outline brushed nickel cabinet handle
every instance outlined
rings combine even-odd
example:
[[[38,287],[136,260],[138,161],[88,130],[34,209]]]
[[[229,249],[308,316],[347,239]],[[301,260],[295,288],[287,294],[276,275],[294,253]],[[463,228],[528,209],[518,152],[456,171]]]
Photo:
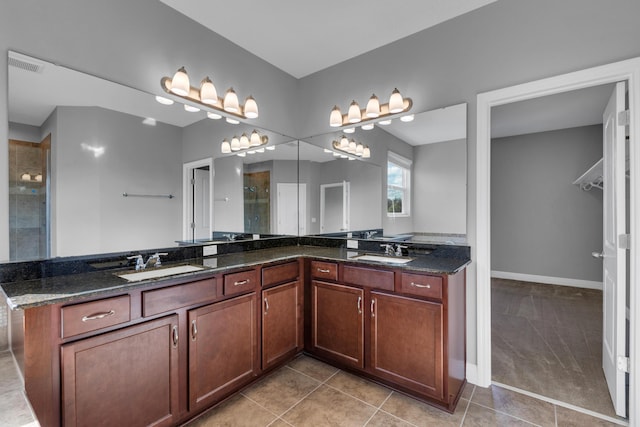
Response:
[[[430,289],[431,287],[431,285],[427,284],[428,285],[423,285],[412,282],[411,281],[410,285],[419,288],[425,288]]]
[[[372,318],[373,317],[375,317],[375,299],[372,298],[371,303],[370,309]]]
[[[330,273],[330,270],[328,269],[317,268],[317,271],[321,273]]]
[[[246,280],[238,281],[234,282],[234,286],[238,286],[248,284],[250,281],[250,279],[244,279]]]
[[[89,316],[84,316],[83,315],[82,322],[87,322],[87,321],[103,319],[103,318],[111,316],[115,314],[114,310],[107,311],[109,312],[96,313]]]
[[[173,347],[175,348],[177,347],[179,338],[178,333],[178,326],[176,325],[174,325],[172,329],[172,335]]]
[[[265,306],[265,310],[264,314],[266,315],[268,313],[269,307],[268,301],[266,297],[264,299]]]
[[[362,297],[360,296],[358,296],[357,305],[358,314],[361,314],[362,312],[361,307],[362,309]]]
[[[197,330],[196,320],[194,319],[191,324],[191,331],[192,341],[195,341],[197,336],[198,331]]]

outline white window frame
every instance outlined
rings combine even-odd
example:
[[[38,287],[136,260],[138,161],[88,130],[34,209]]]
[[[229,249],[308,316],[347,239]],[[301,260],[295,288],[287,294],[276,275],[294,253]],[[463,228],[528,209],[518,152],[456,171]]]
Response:
[[[411,189],[412,167],[412,160],[406,158],[398,154],[388,150],[387,163],[387,171],[388,169],[388,164],[391,163],[404,169],[404,180],[406,184],[404,187],[393,186],[391,187],[400,190],[403,194],[402,204],[403,208],[402,212],[393,213],[387,211],[387,217],[409,217],[411,214]],[[387,183],[386,200],[388,201],[389,180],[387,175]]]

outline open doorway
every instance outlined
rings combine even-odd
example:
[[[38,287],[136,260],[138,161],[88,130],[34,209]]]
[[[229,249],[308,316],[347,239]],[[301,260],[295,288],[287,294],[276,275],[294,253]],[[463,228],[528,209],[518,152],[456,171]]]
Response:
[[[474,237],[477,248],[474,267],[477,274],[476,290],[477,330],[477,372],[472,372],[476,384],[487,387],[491,384],[491,311],[492,307],[490,278],[491,274],[491,224],[490,193],[491,109],[496,106],[558,93],[604,84],[624,81],[628,83],[630,112],[627,116],[629,121],[630,153],[630,179],[631,190],[630,203],[631,207],[630,228],[632,234],[637,226],[638,197],[636,188],[639,184],[638,176],[634,173],[640,165],[640,155],[634,143],[636,131],[640,126],[640,116],[637,109],[637,103],[640,98],[640,91],[637,85],[638,75],[640,71],[640,58],[629,60],[489,92],[478,95],[477,112],[476,203],[476,233]],[[632,286],[629,293],[630,326],[629,355],[626,359],[623,353],[618,353],[619,368],[624,369],[625,365],[632,364],[639,359],[638,344],[635,331],[640,323],[634,314],[640,305],[640,295]],[[638,244],[624,235],[619,235],[620,247],[629,248],[630,272],[630,283],[636,283],[640,261]],[[634,385],[638,383],[640,376],[631,369],[629,376],[629,402],[637,399]],[[629,421],[632,425],[638,417],[638,409],[632,403],[629,407]],[[624,298],[624,292],[615,292],[614,299]]]
[[[601,252],[603,241],[603,115],[615,85],[608,84],[499,106],[492,109],[491,200],[492,381],[612,417],[616,416],[603,370],[603,259],[592,257],[592,252]],[[593,172],[581,181],[577,179],[588,170]]]
[[[202,240],[207,240],[212,238],[213,211],[213,182],[214,174],[212,158],[209,158],[187,163],[183,165],[183,240],[193,241]]]
[[[323,184],[320,187],[320,229],[321,233],[331,233],[344,232],[349,230],[350,207],[350,184],[347,180],[339,183]]]

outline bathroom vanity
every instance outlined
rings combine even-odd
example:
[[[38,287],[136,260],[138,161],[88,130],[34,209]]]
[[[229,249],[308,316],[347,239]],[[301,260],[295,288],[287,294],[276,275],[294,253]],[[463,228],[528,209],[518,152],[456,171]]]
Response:
[[[342,248],[306,246],[287,246],[184,261],[200,270],[132,282],[121,278],[122,269],[97,271],[2,284],[12,308],[24,310],[24,371],[26,392],[42,426],[121,425],[178,425],[213,406],[303,351],[328,363],[383,384],[453,413],[465,383],[465,269],[469,256],[449,257],[455,250],[444,248],[444,254],[417,255],[405,265],[353,260],[353,253]]]

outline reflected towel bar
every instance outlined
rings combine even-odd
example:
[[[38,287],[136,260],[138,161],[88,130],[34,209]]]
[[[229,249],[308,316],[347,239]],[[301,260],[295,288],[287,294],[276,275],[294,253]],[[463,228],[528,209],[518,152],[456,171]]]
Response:
[[[140,194],[136,194],[122,193],[123,197],[134,197],[153,198],[166,198],[171,199],[175,197],[171,194],[165,195],[154,195]]]

